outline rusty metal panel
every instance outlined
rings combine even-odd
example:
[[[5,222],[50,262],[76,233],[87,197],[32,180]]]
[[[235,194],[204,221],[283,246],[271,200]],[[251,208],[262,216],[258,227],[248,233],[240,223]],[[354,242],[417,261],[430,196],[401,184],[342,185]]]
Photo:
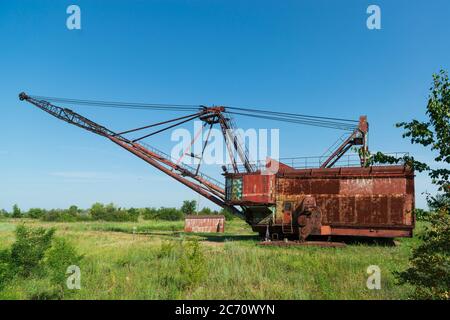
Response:
[[[370,194],[373,192],[374,188],[375,181],[373,179],[361,178],[357,178],[353,179],[346,179],[340,180],[340,194],[346,195],[365,194]]]
[[[401,166],[373,168],[349,168],[319,169],[297,170],[296,174],[289,172],[279,175],[277,184],[278,188],[277,200],[282,201],[294,200],[299,201],[306,196],[313,196],[317,200],[317,204],[322,213],[322,223],[333,225],[374,226],[396,226],[400,225],[411,226],[413,222],[412,211],[414,206],[413,179],[412,173]]]
[[[267,219],[259,216],[258,221],[262,221],[267,225],[271,221],[272,228],[283,228],[283,203],[292,201],[294,209],[292,213],[292,223],[296,225],[298,217],[302,214],[302,203],[307,198],[314,198],[321,217],[321,225],[329,228],[324,228],[324,233],[346,235],[352,235],[350,230],[355,230],[354,235],[377,236],[411,236],[414,225],[414,172],[409,168],[402,166],[381,166],[383,167],[351,168],[296,169],[282,171],[272,176],[263,176],[259,174],[239,174],[235,176],[243,179],[243,197],[250,205],[250,212],[252,203],[256,205],[268,202],[275,204],[274,214],[267,213]],[[255,226],[258,232],[266,231],[262,222]],[[268,184],[269,179],[276,180]]]
[[[372,237],[385,238],[406,237],[412,237],[412,229],[378,229],[356,228],[342,228],[331,228],[331,235],[344,236],[355,236]]]
[[[311,180],[309,179],[278,179],[277,184],[277,194],[287,196],[290,195],[311,194]]]
[[[330,195],[335,194],[339,194],[340,190],[340,180],[336,179],[315,179],[311,181],[311,194],[328,194]]]
[[[269,203],[273,202],[273,188],[275,179],[275,175],[268,175],[255,174],[251,175],[243,175],[243,191],[242,200],[247,202],[262,203]]]
[[[198,215],[190,215],[185,217],[185,222],[184,231],[186,232],[209,233],[224,232],[225,217],[222,215],[217,215],[207,216],[203,215],[196,216]]]

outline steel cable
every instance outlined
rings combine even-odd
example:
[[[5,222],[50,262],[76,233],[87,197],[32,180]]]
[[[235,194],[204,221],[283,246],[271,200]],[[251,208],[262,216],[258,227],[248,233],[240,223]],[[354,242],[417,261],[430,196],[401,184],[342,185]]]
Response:
[[[354,120],[330,117],[316,116],[301,114],[263,110],[250,108],[232,107],[226,107],[227,113],[237,115],[277,121],[299,124],[321,127],[350,131],[356,130],[358,121]],[[205,107],[201,105],[175,104],[138,103],[89,100],[36,96],[30,96],[35,99],[75,105],[110,108],[145,110],[158,110],[181,111],[199,111]]]

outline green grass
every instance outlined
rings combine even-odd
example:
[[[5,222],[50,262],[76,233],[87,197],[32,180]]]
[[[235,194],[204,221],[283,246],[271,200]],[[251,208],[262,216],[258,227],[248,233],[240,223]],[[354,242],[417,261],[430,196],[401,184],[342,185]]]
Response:
[[[0,220],[0,249],[9,247],[13,243],[15,226],[20,223],[32,226],[56,227],[58,236],[66,238],[85,256],[81,264],[81,290],[76,290],[67,295],[67,299],[406,299],[412,288],[397,285],[392,272],[406,268],[411,248],[417,244],[417,238],[399,240],[397,246],[380,246],[368,244],[351,244],[344,248],[298,247],[258,247],[258,238],[243,221],[237,220],[227,222],[225,234],[184,234],[182,222],[155,221],[125,222],[121,223],[99,222],[52,223],[22,219],[18,220]],[[163,242],[184,243],[198,239],[205,258],[201,281],[183,286],[183,275],[176,274],[181,262],[179,254],[161,255]],[[0,299],[25,299],[45,297],[49,279],[33,277],[29,279],[14,279],[0,294]],[[382,290],[367,290],[366,285],[367,275],[366,270],[369,265],[378,265],[381,269]]]

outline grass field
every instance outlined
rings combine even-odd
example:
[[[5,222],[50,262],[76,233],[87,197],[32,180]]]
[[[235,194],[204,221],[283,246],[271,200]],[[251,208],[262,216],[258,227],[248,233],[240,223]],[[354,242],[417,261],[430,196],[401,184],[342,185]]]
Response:
[[[406,268],[411,248],[418,243],[418,238],[399,239],[396,246],[377,245],[365,243],[350,244],[343,248],[297,247],[258,247],[258,238],[244,222],[237,220],[227,222],[225,234],[183,234],[183,222],[143,221],[136,223],[81,222],[65,223],[48,223],[26,219],[14,220],[0,220],[0,248],[6,248],[14,242],[14,231],[17,224],[22,223],[28,226],[56,227],[56,236],[67,238],[84,257],[81,264],[81,289],[72,291],[63,298],[70,299],[406,299],[411,287],[397,285],[392,272]],[[26,279],[14,279],[0,294],[0,299],[28,299],[45,297],[50,281],[44,277]],[[194,263],[201,263],[199,279],[190,282],[182,272],[195,273],[196,266],[180,265],[181,243],[192,243],[195,239],[199,240],[200,251],[204,259]],[[381,290],[369,290],[366,286],[367,275],[366,270],[369,265],[378,265],[381,270]],[[420,224],[415,232],[420,232]]]

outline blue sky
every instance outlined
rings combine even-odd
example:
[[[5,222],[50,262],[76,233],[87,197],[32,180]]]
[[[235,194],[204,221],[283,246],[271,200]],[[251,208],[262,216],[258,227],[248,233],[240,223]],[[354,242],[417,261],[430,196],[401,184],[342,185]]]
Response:
[[[15,202],[25,209],[32,207],[66,207],[72,204],[87,207],[95,201],[112,202],[122,206],[178,206],[183,199],[197,199],[203,205],[212,205],[187,189],[106,140],[57,120],[28,104],[18,101],[17,94],[22,91],[37,95],[88,99],[191,104],[222,104],[355,119],[361,114],[367,114],[370,124],[370,146],[372,150],[390,151],[408,151],[421,160],[430,160],[434,155],[401,139],[401,131],[393,123],[414,118],[423,119],[432,74],[442,68],[449,69],[450,59],[450,2],[446,0],[420,1],[331,1],[234,1],[230,0],[192,1],[39,1],[0,1],[0,82],[2,143],[0,147],[0,208],[10,209]],[[341,132],[333,130],[237,118],[237,123],[244,128],[280,128],[281,157],[321,155]],[[76,111],[118,130],[150,123],[172,116],[153,111],[103,110],[73,107]],[[81,7],[82,29],[69,31],[66,27],[66,9],[72,3]],[[372,3],[381,7],[382,30],[368,30],[366,9]],[[418,175],[416,180],[417,206],[423,207],[425,202],[421,192],[434,190],[426,176]],[[166,135],[146,142],[167,148],[172,143]]]

